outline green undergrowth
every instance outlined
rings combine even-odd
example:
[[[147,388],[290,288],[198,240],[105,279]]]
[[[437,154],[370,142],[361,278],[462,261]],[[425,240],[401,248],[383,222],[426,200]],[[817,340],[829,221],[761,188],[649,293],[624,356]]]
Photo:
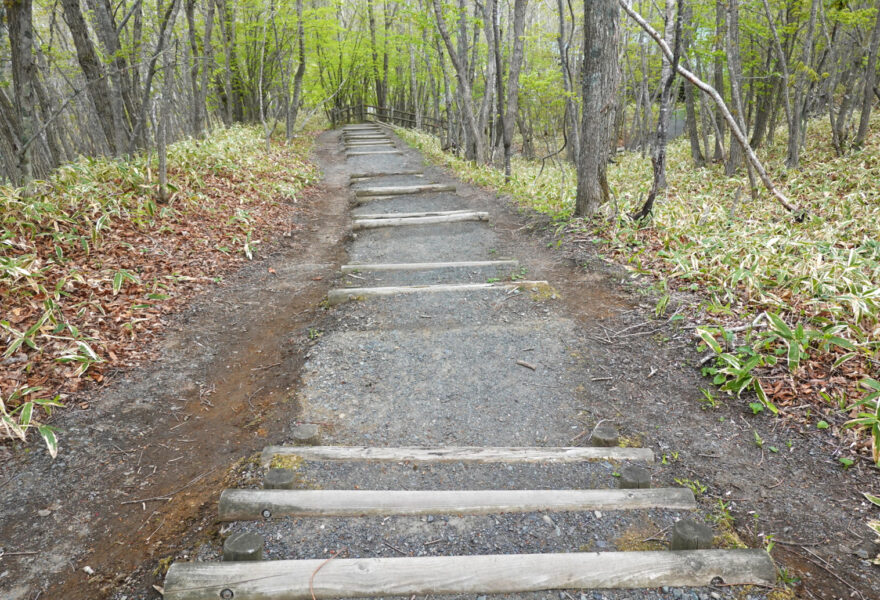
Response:
[[[304,187],[317,180],[318,170],[306,160],[315,136],[306,134],[289,142],[273,141],[268,147],[259,127],[238,126],[214,131],[203,140],[186,139],[168,147],[168,196],[159,198],[156,154],[115,158],[84,158],[56,170],[48,180],[32,182],[26,189],[0,185],[0,438],[26,439],[28,429],[37,429],[54,456],[57,449],[54,431],[44,424],[50,410],[71,397],[86,379],[101,382],[103,369],[130,366],[145,355],[144,344],[161,330],[162,316],[203,284],[219,281],[230,264],[252,258],[265,238],[291,230],[290,216]]]
[[[636,274],[649,276],[659,297],[656,316],[665,316],[673,291],[695,292],[687,313],[700,315],[706,326],[699,330],[704,345],[717,356],[703,371],[732,396],[754,391],[759,401],[751,405],[753,412],[785,413],[812,427],[821,419],[831,421],[833,433],[847,437],[853,429],[870,433],[854,440],[855,451],[880,462],[880,386],[877,382],[880,294],[880,115],[874,114],[866,147],[841,156],[834,155],[827,119],[811,122],[800,169],[785,170],[785,132],[759,153],[772,179],[793,202],[806,210],[805,222],[797,222],[761,188],[757,200],[751,199],[745,170],[728,179],[719,163],[696,169],[691,161],[687,138],[669,144],[667,189],[648,224],[640,226],[627,216],[639,208],[651,187],[651,161],[637,152],[619,153],[608,173],[614,199],[591,221],[572,217],[577,178],[571,164],[514,159],[510,182],[497,167],[474,164],[442,151],[438,139],[420,132],[398,130],[401,137],[467,181],[509,195],[517,205],[551,217],[562,239],[590,245]],[[752,330],[729,332],[742,323],[755,325]]]

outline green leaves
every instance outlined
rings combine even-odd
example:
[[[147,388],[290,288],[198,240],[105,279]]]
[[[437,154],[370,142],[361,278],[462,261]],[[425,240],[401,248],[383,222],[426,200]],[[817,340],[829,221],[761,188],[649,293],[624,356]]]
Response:
[[[112,280],[112,291],[114,295],[118,294],[127,280],[137,285],[140,285],[140,279],[134,274],[124,269],[121,269],[115,273]]]
[[[28,429],[35,428],[43,439],[51,456],[55,458],[58,450],[57,439],[54,432],[54,428],[37,422],[35,418],[35,407],[41,407],[48,415],[53,408],[64,406],[59,401],[57,395],[54,399],[40,398],[34,398],[21,402],[16,408],[11,411],[7,409],[7,403],[20,401],[40,391],[40,388],[32,387],[27,387],[15,391],[6,401],[0,395],[0,426],[11,436],[16,437],[23,441],[27,440]]]
[[[880,467],[880,382],[867,378],[860,382],[861,387],[867,392],[866,396],[851,406],[849,410],[860,409],[856,417],[851,419],[845,424],[845,428],[858,427],[867,429],[872,441],[872,456],[875,463]]]

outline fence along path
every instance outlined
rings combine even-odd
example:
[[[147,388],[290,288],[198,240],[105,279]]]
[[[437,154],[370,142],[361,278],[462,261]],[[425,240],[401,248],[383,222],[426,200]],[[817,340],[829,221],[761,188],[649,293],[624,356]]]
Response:
[[[506,393],[499,394],[499,349],[535,346],[556,363],[563,362],[567,348],[557,340],[572,324],[541,302],[556,295],[547,281],[524,280],[516,257],[495,257],[491,215],[468,206],[453,184],[435,181],[382,125],[369,123],[345,126],[339,136],[351,170],[354,239],[349,252],[354,261],[341,267],[341,286],[328,294],[343,325],[323,336],[312,351],[302,395],[304,405],[322,422],[331,411],[344,425],[330,432],[313,425],[298,425],[291,437],[302,445],[267,446],[262,455],[263,489],[229,489],[222,493],[219,518],[229,524],[221,561],[175,562],[168,571],[164,590],[166,600],[230,599],[271,600],[416,595],[527,594],[554,589],[642,589],[646,595],[660,587],[706,587],[714,583],[774,585],[776,570],[768,554],[760,549],[712,549],[712,531],[687,516],[697,507],[689,488],[651,487],[651,450],[618,446],[617,433],[606,423],[597,425],[587,447],[524,444],[535,429],[559,430],[556,415],[572,405],[566,390],[536,400],[537,389],[514,380],[528,370],[538,386],[547,375],[526,361],[517,361]],[[670,550],[630,551],[618,549],[625,534],[645,523],[670,530]],[[349,379],[358,381],[353,392],[346,388]],[[337,443],[320,445],[329,436]]]

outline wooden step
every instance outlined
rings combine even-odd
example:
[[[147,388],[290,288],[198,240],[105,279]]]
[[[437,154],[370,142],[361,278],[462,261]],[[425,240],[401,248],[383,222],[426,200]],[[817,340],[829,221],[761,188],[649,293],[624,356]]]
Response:
[[[341,273],[349,273],[379,271],[408,271],[431,270],[463,268],[502,267],[516,268],[520,263],[516,260],[496,260],[494,261],[470,261],[448,262],[422,263],[389,263],[355,264],[341,265]]]
[[[553,590],[628,589],[670,587],[706,587],[714,582],[729,585],[753,584],[770,587],[776,584],[776,567],[765,550],[721,550],[625,552],[584,552],[551,554],[485,555],[441,557],[346,558],[230,563],[178,562],[171,565],[165,578],[164,600],[214,600],[225,597],[252,600],[301,600],[385,596],[418,596],[450,594],[504,594]]]
[[[363,188],[355,191],[355,197],[405,195],[422,193],[445,192],[452,192],[456,191],[456,186],[448,184],[425,184],[423,185],[401,186],[387,186]]]
[[[488,212],[466,211],[461,213],[433,216],[411,217],[400,218],[393,215],[383,215],[383,218],[365,219],[358,218],[354,220],[352,230],[358,230],[404,226],[443,224],[476,221],[488,221]]]
[[[378,140],[360,141],[346,141],[345,144],[346,148],[356,148],[374,146],[386,146],[393,145],[391,140]]]
[[[372,287],[362,288],[341,288],[333,289],[328,292],[328,302],[331,306],[340,304],[348,301],[405,294],[426,293],[465,292],[483,290],[504,290],[538,288],[543,289],[549,289],[549,283],[545,281],[517,281],[517,282],[446,284],[407,286]]]
[[[356,214],[352,215],[353,220],[364,219],[377,219],[400,218],[409,218],[433,216],[444,216],[471,213],[476,211],[469,209],[460,209],[462,210],[442,211],[430,211],[422,212],[400,213],[384,213]]]
[[[404,170],[400,171],[378,172],[367,173],[365,172],[354,173],[350,174],[350,180],[355,183],[359,180],[383,177],[406,176],[422,176],[425,174],[420,170]]]
[[[339,446],[266,446],[261,455],[262,464],[267,468],[274,456],[297,456],[306,460],[327,461],[402,462],[455,463],[573,463],[595,461],[635,461],[654,462],[653,452],[647,448],[593,447],[441,447],[422,446],[402,447]]]
[[[380,151],[364,152],[362,151],[348,152],[346,156],[349,157],[369,156],[374,155],[388,155],[390,154],[401,155],[404,153],[398,150],[388,151],[382,150],[384,151]]]
[[[302,517],[347,517],[403,515],[462,514],[472,515],[550,511],[600,511],[650,509],[655,508],[689,510],[697,508],[693,493],[689,488],[648,488],[640,489],[543,490],[292,490],[266,489],[226,489],[221,493],[218,518],[223,521],[256,520],[263,518]]]

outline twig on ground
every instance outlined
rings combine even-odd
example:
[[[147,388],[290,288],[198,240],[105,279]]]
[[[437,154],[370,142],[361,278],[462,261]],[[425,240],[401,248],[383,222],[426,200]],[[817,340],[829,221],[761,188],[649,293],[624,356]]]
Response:
[[[251,371],[258,371],[272,368],[278,366],[282,364],[281,362],[277,362],[272,364],[264,366],[252,368]]]
[[[407,556],[407,554],[398,548],[394,546],[386,541],[383,540],[383,545],[395,551],[401,555],[403,556]]]

